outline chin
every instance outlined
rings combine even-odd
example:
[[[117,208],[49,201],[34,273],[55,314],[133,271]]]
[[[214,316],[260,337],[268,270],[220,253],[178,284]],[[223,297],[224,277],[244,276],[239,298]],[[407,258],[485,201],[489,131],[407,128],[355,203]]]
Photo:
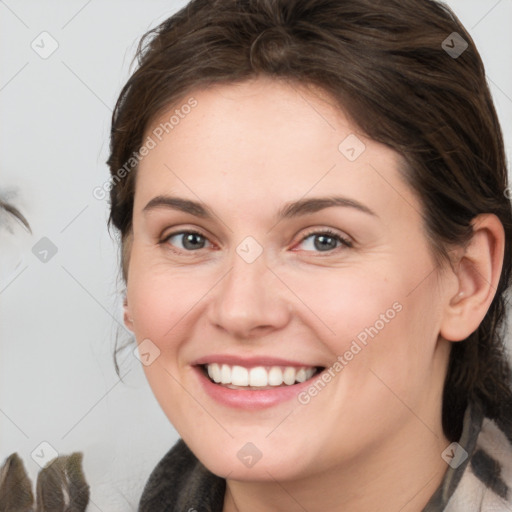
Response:
[[[276,448],[267,447],[259,451],[253,444],[245,443],[241,449],[236,442],[230,443],[220,443],[215,447],[202,447],[198,450],[193,450],[196,456],[207,469],[216,475],[225,478],[242,481],[258,481],[263,482],[276,480],[283,481],[297,479],[308,465],[304,462],[298,466],[297,451],[281,454]]]

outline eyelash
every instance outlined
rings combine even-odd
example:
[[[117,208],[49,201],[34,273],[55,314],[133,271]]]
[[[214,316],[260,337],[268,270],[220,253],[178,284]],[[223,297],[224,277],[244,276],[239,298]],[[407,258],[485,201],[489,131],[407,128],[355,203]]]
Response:
[[[345,246],[345,248],[352,248],[353,244],[352,241],[331,230],[327,228],[328,229],[314,230],[310,231],[305,234],[301,239],[299,243],[303,242],[308,238],[314,235],[320,236],[321,235],[326,235],[330,238],[332,238],[340,242],[341,242],[341,246],[331,250],[327,251],[315,251],[320,254],[324,253],[331,254],[338,249],[341,249],[342,246]]]
[[[350,240],[329,229],[325,229],[321,230],[313,230],[306,233],[298,243],[303,243],[305,240],[314,235],[320,236],[321,235],[325,235],[338,241],[341,242],[341,246],[345,246],[345,248],[352,248],[354,244]],[[192,229],[188,230],[178,231],[171,233],[161,240],[160,244],[165,245],[173,252],[178,254],[187,253],[192,253],[200,251],[201,249],[194,251],[176,249],[169,243],[169,239],[178,235],[193,234],[208,240],[207,237],[198,231]],[[340,247],[326,251],[313,251],[322,254],[332,255],[337,249],[342,249]]]

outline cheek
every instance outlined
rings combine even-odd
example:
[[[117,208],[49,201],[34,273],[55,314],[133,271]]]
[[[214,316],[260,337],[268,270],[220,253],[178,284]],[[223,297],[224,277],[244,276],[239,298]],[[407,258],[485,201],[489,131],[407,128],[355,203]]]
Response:
[[[376,323],[379,330],[383,329],[381,315],[390,320],[396,316],[396,309],[392,307],[399,299],[400,295],[396,288],[396,283],[390,282],[385,276],[386,272],[369,271],[366,267],[356,267],[337,269],[329,268],[298,272],[294,275],[290,274],[283,278],[300,300],[294,299],[303,319],[308,318],[308,324],[316,326],[316,334],[321,337],[322,341],[329,344],[332,352],[339,355],[349,348],[353,339],[358,337],[364,342],[365,330]]]
[[[131,314],[134,319],[134,332],[138,342],[145,338],[151,339],[154,343],[158,344],[158,340],[168,327],[163,326],[163,319],[176,312],[176,303],[175,296],[179,293],[176,287],[169,286],[168,280],[162,272],[162,269],[155,265],[150,256],[149,252],[142,244],[135,241],[132,247],[127,287],[127,298]]]
[[[149,352],[154,360],[143,366],[143,371],[155,397],[173,425],[181,430],[183,422],[187,422],[192,410],[196,417],[201,417],[201,411],[196,409],[197,405],[183,390],[179,383],[185,376],[181,348],[192,335],[191,322],[197,304],[204,292],[194,286],[197,282],[193,276],[185,276],[183,272],[170,272],[159,264],[155,265],[138,257],[135,250],[130,269],[127,293],[132,315],[134,319],[134,333],[138,343],[143,343],[150,339],[151,344],[141,346],[149,347]]]
[[[186,324],[185,318],[187,313],[199,300],[201,296],[200,290],[193,286],[193,278],[183,278],[178,275],[174,277],[160,272],[152,272],[150,267],[148,270],[137,275],[132,275],[133,278],[128,288],[128,299],[131,304],[132,315],[135,320],[135,331],[136,337],[149,338],[163,351],[167,348],[161,344],[163,339],[173,339],[180,330],[182,324]]]
[[[417,287],[420,279],[415,271],[407,271],[408,265],[404,262],[397,261],[394,267],[376,263],[371,267],[354,267],[343,269],[323,269],[319,271],[290,274],[284,279],[300,299],[299,309],[308,326],[315,326],[315,333],[331,352],[334,361],[339,356],[344,356],[357,382],[371,369],[382,369],[391,380],[403,379],[405,373],[414,381],[414,371],[419,376],[427,371],[435,345],[436,335],[436,315],[433,282],[427,280]],[[408,365],[402,364],[407,359]]]

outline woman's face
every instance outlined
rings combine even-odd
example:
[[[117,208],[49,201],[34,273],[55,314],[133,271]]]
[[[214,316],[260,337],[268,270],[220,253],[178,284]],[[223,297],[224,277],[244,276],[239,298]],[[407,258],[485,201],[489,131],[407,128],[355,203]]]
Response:
[[[152,147],[142,159],[137,173],[125,321],[137,338],[147,379],[162,409],[196,456],[215,474],[239,480],[293,479],[329,470],[355,458],[393,452],[400,443],[412,443],[442,435],[440,403],[450,342],[439,339],[445,299],[454,291],[433,263],[422,227],[419,202],[399,174],[400,158],[389,148],[360,135],[342,113],[315,93],[264,78],[235,85],[223,85],[195,92],[151,124],[144,137]],[[203,371],[208,364],[212,378],[226,382],[214,383]],[[327,369],[321,374],[310,376],[319,367]]]

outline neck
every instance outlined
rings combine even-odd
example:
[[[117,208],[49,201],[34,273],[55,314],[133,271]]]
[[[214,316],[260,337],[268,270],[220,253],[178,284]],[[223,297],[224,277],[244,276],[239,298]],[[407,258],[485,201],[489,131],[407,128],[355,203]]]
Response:
[[[332,512],[366,512],[370,510],[396,510],[402,512],[417,512],[422,510],[440,484],[448,467],[441,457],[441,453],[449,444],[440,426],[434,431],[428,429],[415,417],[409,425],[405,425],[395,436],[363,459],[350,462],[297,480],[280,482],[273,480],[262,482],[254,482],[227,480],[223,512],[281,512],[285,510],[289,512],[318,512],[328,510]]]

